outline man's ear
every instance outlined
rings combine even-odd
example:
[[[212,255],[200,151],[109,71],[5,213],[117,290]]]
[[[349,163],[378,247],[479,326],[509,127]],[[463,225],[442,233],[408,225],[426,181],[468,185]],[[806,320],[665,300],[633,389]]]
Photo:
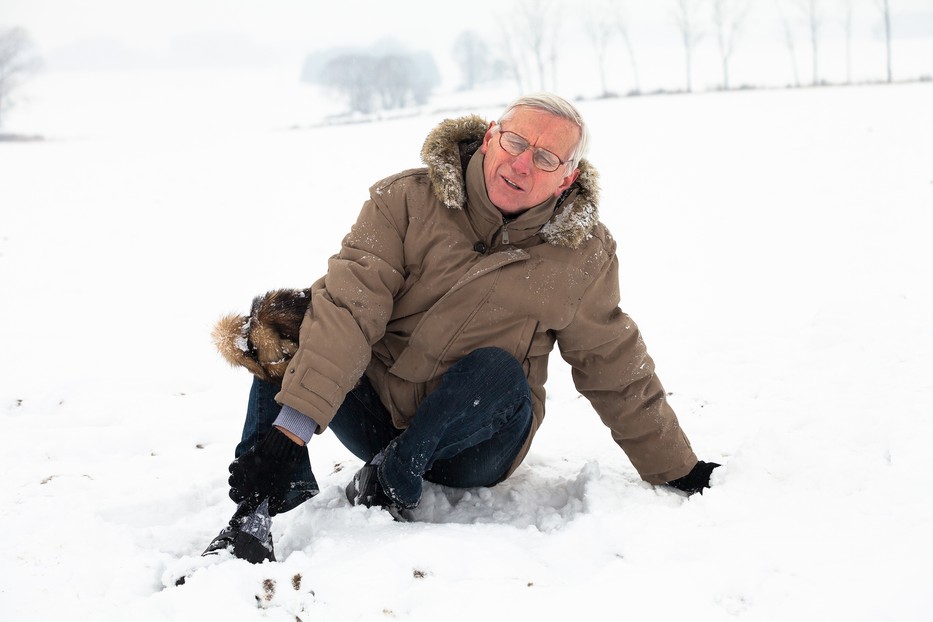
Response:
[[[494,133],[494,129],[496,125],[496,121],[490,121],[488,128],[484,136],[482,144],[480,149],[483,154],[487,153],[489,141],[491,140]]]
[[[564,191],[572,185],[579,175],[580,172],[578,168],[575,168],[568,176],[564,177],[561,183],[555,191],[553,196],[557,197],[561,195]]]

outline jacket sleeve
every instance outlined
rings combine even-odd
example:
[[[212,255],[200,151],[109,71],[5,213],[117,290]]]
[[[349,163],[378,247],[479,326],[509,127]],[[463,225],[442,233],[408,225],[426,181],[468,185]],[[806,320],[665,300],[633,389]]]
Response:
[[[588,399],[606,426],[610,428],[613,440],[622,448],[642,478],[651,484],[661,484],[683,476],[696,464],[697,458],[670,405],[637,326],[619,307],[618,261],[615,252],[615,244],[610,238],[605,247],[605,260],[592,284],[588,287],[573,319],[566,328],[558,332],[558,344],[562,357],[571,365],[574,383],[578,391]]]
[[[282,388],[276,397],[278,402],[291,407],[314,420],[320,433],[327,427],[347,394],[356,385],[370,361],[372,345],[382,337],[391,314],[394,298],[404,283],[404,264],[403,241],[405,229],[404,200],[396,201],[396,215],[371,190],[371,198],[365,203],[355,224],[343,240],[340,251],[329,259],[327,273],[312,286],[310,305],[301,325],[298,349],[283,376]]]

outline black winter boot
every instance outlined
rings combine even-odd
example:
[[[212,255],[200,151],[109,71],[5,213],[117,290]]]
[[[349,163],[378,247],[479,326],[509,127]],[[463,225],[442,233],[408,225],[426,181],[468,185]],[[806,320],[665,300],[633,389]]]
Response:
[[[223,550],[228,550],[236,557],[255,564],[265,561],[275,561],[271,532],[271,519],[268,513],[268,501],[263,501],[255,511],[250,511],[245,503],[241,503],[228,524],[212,541],[201,555],[205,556],[215,554]]]
[[[411,518],[407,511],[399,507],[399,505],[387,495],[378,478],[377,472],[378,466],[367,462],[354,476],[346,488],[346,496],[351,505],[361,505],[367,507],[380,507],[390,513],[396,521],[409,522]]]

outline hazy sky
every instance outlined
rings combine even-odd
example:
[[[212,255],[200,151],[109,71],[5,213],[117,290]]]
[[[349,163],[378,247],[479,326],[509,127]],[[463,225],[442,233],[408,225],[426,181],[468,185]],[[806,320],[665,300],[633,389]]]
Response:
[[[241,34],[273,51],[288,51],[296,47],[311,48],[337,44],[362,44],[382,36],[395,36],[416,46],[432,47],[468,27],[480,26],[493,8],[504,5],[502,1],[478,0],[465,5],[427,0],[406,0],[391,2],[383,0],[350,0],[338,2],[313,0],[271,0],[261,3],[250,0],[169,0],[150,1],[114,0],[0,0],[0,24],[25,26],[46,54],[90,38],[117,38],[133,48],[158,50],[171,45],[173,37],[209,33]]]
[[[0,23],[27,26],[53,47],[83,38],[118,33],[140,43],[155,43],[161,38],[176,33],[204,31],[247,31],[264,40],[307,40],[314,37],[329,41],[370,37],[375,33],[395,32],[407,37],[420,35],[435,40],[449,31],[457,32],[468,26],[478,26],[498,15],[504,15],[520,0],[474,0],[464,3],[450,3],[433,0],[346,0],[338,2],[317,0],[269,0],[261,3],[253,0],[65,0],[0,0]],[[644,16],[663,17],[673,2],[669,0],[628,0],[619,3],[629,12]],[[933,11],[933,0],[891,0],[892,11],[902,13]],[[875,12],[875,0],[857,0],[856,12]],[[826,12],[836,10],[841,0],[820,0]],[[564,3],[568,6],[584,7],[587,0]],[[770,5],[771,1],[751,0],[751,4]]]
[[[295,72],[307,54],[334,45],[364,46],[390,36],[414,50],[432,50],[439,63],[450,63],[450,51],[455,37],[465,29],[478,29],[493,46],[519,7],[529,0],[475,0],[465,3],[450,3],[437,0],[197,0],[0,0],[0,26],[23,26],[31,33],[49,70],[92,68],[205,67],[280,66]],[[643,59],[658,59],[669,53],[672,67],[683,56],[672,16],[673,0],[620,0],[614,4],[625,8],[635,45]],[[765,61],[750,52],[754,45],[771,44],[775,56],[784,54],[775,0],[748,0],[753,8],[736,56],[737,63],[748,62],[751,71],[767,62],[786,63],[785,59]],[[890,0],[895,20],[895,38],[922,37],[933,42],[933,0]],[[567,26],[561,33],[572,48],[564,57],[578,53],[578,63],[593,64],[593,49],[583,35],[579,12],[596,0],[560,0]],[[822,0],[824,55],[842,56],[842,0]],[[856,38],[876,46],[880,40],[880,15],[876,0],[855,0]],[[906,48],[897,50],[899,66],[913,75],[930,72],[929,61],[904,57],[927,54]],[[801,11],[793,6],[796,0],[779,0],[793,16],[798,32],[801,69],[806,66],[807,40]],[[717,70],[715,35],[706,32],[697,63],[699,72],[705,62],[713,76]],[[709,3],[703,3],[703,17],[708,23]],[[842,61],[835,61],[837,79]]]
[[[510,12],[522,0],[474,0],[464,3],[450,3],[437,0],[343,0],[338,2],[317,0],[269,0],[262,3],[252,0],[0,0],[0,25],[26,27],[46,54],[89,38],[116,38],[135,48],[165,49],[175,36],[209,33],[241,34],[268,48],[270,52],[319,47],[341,43],[361,44],[383,36],[396,36],[414,47],[437,48],[446,46],[458,32],[471,27],[481,28],[490,33],[498,32],[497,19],[507,19]],[[626,0],[618,3],[644,27],[670,25],[671,0]],[[904,15],[933,14],[933,0],[891,0],[892,12]],[[876,0],[856,0],[856,14],[877,16]],[[820,0],[825,13],[838,12],[843,0]],[[773,0],[749,0],[759,10],[773,11]],[[564,6],[582,8],[589,4],[588,0],[564,2]]]

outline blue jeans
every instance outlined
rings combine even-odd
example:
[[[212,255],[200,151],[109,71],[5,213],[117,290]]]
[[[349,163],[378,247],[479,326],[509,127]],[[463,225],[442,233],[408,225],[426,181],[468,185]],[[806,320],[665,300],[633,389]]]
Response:
[[[423,479],[447,486],[464,488],[495,485],[503,480],[530,432],[532,420],[531,392],[521,365],[503,349],[489,347],[477,349],[452,366],[443,376],[439,387],[421,403],[408,428],[401,430],[394,427],[391,417],[366,377],[349,393],[329,426],[343,445],[361,460],[368,462],[383,451],[383,459],[378,471],[380,481],[388,494],[404,507],[414,507],[420,501]],[[262,411],[270,427],[279,409],[273,398],[279,387],[255,378],[240,450],[248,438],[256,437],[245,428],[254,429],[261,416],[251,416],[251,411]],[[261,404],[252,397],[254,392],[268,398]],[[298,483],[309,480],[296,473]],[[257,385],[266,385],[261,391],[256,389]]]

